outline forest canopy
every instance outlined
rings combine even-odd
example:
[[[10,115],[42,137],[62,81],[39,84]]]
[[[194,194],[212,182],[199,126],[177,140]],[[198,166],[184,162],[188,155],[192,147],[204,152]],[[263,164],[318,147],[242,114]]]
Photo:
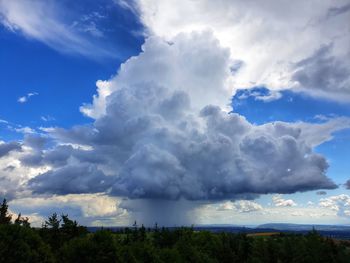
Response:
[[[86,227],[80,225],[66,215],[53,214],[43,223],[41,228],[31,228],[28,218],[24,218],[19,214],[15,219],[8,211],[7,200],[3,200],[0,209],[0,256],[1,262],[13,263],[24,262],[115,262],[226,262],[308,262],[312,263],[319,262],[349,262],[350,254],[350,245],[346,242],[342,242],[320,236],[316,231],[312,231],[305,235],[289,234],[281,233],[269,236],[249,236],[244,233],[237,234],[229,233],[213,233],[206,231],[197,231],[192,228],[183,227],[172,229],[160,227],[156,223],[153,228],[147,228],[142,225],[138,226],[136,222],[130,228],[123,228],[116,232],[102,228],[94,233],[89,232]]]

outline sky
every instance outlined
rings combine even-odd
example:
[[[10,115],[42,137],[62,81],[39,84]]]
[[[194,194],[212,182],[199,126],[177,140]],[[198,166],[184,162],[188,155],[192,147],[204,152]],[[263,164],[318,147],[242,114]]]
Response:
[[[47,216],[54,212],[67,214],[82,224],[90,226],[125,226],[137,221],[149,226],[156,224],[170,226],[211,224],[256,225],[268,223],[350,224],[350,0],[301,1],[273,0],[264,1],[208,0],[73,0],[0,0],[0,169],[0,198],[7,198],[12,213],[28,216],[33,226],[40,226]]]

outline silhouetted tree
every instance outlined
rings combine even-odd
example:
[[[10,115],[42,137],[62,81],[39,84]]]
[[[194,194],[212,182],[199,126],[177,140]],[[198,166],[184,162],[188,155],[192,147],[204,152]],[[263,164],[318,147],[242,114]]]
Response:
[[[3,201],[0,207],[0,224],[4,224],[6,225],[11,223],[12,215],[9,214],[8,209],[7,200],[5,199],[3,199]]]
[[[49,228],[53,230],[58,230],[60,225],[60,221],[62,221],[58,219],[58,217],[57,213],[53,213],[52,215],[47,218],[49,219],[45,221],[45,225]]]
[[[30,227],[29,218],[27,217],[22,217],[20,212],[14,222],[17,226],[18,225],[26,227]]]
[[[74,221],[68,218],[68,215],[61,215],[61,219],[63,223],[62,224],[62,229],[72,229],[77,228],[78,225],[76,221],[74,219]]]
[[[57,213],[53,213],[52,215],[48,217],[44,224],[44,228],[41,229],[41,233],[42,237],[46,242],[50,244],[53,253],[57,256],[59,254],[57,254],[61,245],[62,245],[63,239],[62,235],[60,235],[59,231],[60,221],[62,221],[58,219],[58,217]]]
[[[146,229],[142,223],[140,230],[139,229],[140,233],[140,241],[143,241],[141,242],[145,241],[146,237]]]
[[[72,238],[80,236],[86,233],[87,233],[87,231],[86,227],[80,226],[78,225],[77,221],[69,219],[68,215],[62,215],[61,218],[62,222],[61,226],[60,231],[63,236],[63,239],[66,240],[72,239]]]

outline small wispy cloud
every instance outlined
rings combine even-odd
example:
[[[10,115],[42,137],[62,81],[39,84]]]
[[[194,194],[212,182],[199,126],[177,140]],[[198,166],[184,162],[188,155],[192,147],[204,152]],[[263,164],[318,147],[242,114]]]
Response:
[[[48,122],[56,120],[55,119],[55,118],[49,115],[45,115],[47,116],[41,116],[40,119],[45,122]]]
[[[24,126],[20,124],[14,123],[13,122],[2,119],[0,119],[0,123],[7,131],[19,133],[26,134],[35,134],[38,132],[34,129],[36,128],[27,127],[29,126]]]
[[[115,3],[121,7],[125,9],[130,11],[135,14],[139,14],[140,12],[139,8],[137,4],[134,0],[128,0],[130,1],[124,0],[114,0]]]
[[[243,93],[238,96],[238,99],[242,100],[245,99],[252,97],[257,101],[268,102],[270,102],[281,99],[283,95],[282,94],[280,91],[274,90],[269,90],[265,88],[258,88],[260,87],[256,88],[244,90],[240,91]]]
[[[272,200],[275,206],[278,207],[287,207],[296,206],[297,204],[291,199],[284,199],[282,195],[281,194],[277,194],[272,197]]]
[[[97,27],[93,20],[88,24],[81,31],[69,26],[70,22],[62,16],[65,6],[55,1],[36,1],[14,0],[9,1],[5,0],[0,0],[0,23],[13,33],[20,33],[29,38],[37,40],[62,53],[78,54],[96,59],[103,57],[117,57],[114,52],[94,42],[82,33],[86,32],[95,37],[100,37],[102,33]],[[101,17],[98,13],[94,16]]]
[[[335,114],[331,113],[332,114],[325,114],[327,115],[322,114],[318,114],[314,116],[314,119],[318,121],[328,121],[334,118],[339,117]]]
[[[76,20],[71,24],[71,28],[76,30],[80,32],[89,33],[91,36],[99,38],[104,37],[104,32],[97,25],[97,24],[101,19],[105,19],[107,17],[102,14],[96,11],[82,16],[81,15],[80,19]]]
[[[14,128],[14,129],[17,133],[30,134],[35,134],[36,132],[35,130],[29,127],[25,126],[26,127]]]
[[[223,203],[220,204],[217,208],[218,211],[234,210],[241,213],[245,213],[263,210],[263,207],[259,204],[253,201],[247,200],[238,200],[238,201],[231,202],[233,201],[227,201]]]
[[[26,103],[32,96],[36,96],[40,94],[36,92],[31,92],[27,94],[26,95],[19,97],[17,101],[20,103]]]

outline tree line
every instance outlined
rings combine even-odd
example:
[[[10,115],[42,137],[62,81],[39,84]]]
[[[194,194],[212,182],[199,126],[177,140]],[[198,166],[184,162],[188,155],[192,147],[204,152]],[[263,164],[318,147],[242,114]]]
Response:
[[[99,262],[195,262],[201,263],[238,262],[256,263],[265,262],[273,263],[286,262],[317,263],[350,262],[350,243],[336,241],[320,236],[315,230],[305,235],[284,234],[262,237],[250,237],[243,233],[238,234],[228,233],[213,233],[206,231],[197,231],[192,228],[183,228],[170,229],[164,227],[160,228],[156,225],[152,228],[138,227],[136,223],[130,228],[124,228],[116,232],[105,229],[100,230],[94,233],[89,232],[86,227],[81,226],[66,215],[53,214],[38,228],[31,227],[28,218],[24,218],[19,214],[14,220],[9,213],[6,199],[0,206],[0,262],[12,263],[31,262],[62,262],[73,263],[82,262],[86,263]]]

